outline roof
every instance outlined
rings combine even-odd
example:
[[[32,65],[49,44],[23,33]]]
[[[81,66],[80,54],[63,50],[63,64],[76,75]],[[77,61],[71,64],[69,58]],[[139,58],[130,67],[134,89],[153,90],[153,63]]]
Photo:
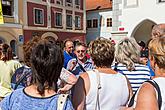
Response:
[[[108,9],[112,9],[112,0],[86,0],[86,11],[95,10]]]

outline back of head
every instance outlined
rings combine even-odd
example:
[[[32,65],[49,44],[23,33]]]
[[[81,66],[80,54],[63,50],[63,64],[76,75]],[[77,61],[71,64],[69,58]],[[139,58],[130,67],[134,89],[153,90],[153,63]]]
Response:
[[[116,47],[115,55],[115,59],[118,63],[122,63],[122,64],[126,65],[127,69],[130,70],[130,71],[135,69],[135,63],[139,63],[140,61],[140,48],[138,44],[137,43],[134,38],[125,38],[120,41],[118,43]]]
[[[114,59],[114,54],[115,50],[114,46],[111,41],[111,40],[104,38],[100,37],[95,40],[90,42],[89,47],[89,52],[93,61],[94,61],[94,64],[98,67],[111,67],[111,65]]]
[[[11,47],[7,44],[3,44],[2,47],[2,60],[4,61],[8,61],[12,59],[13,59],[13,55]]]
[[[151,40],[148,46],[149,50],[150,57],[151,56],[153,56],[155,60],[155,61],[159,68],[161,68],[165,69],[165,35],[163,36],[158,37],[160,38],[153,39]]]
[[[30,62],[30,58],[32,50],[38,43],[41,39],[42,38],[36,36],[31,39],[33,40],[30,40],[23,45],[23,50],[24,54],[23,52],[24,56],[24,63],[28,66],[30,67],[31,66]]]
[[[47,89],[52,89],[57,90],[57,81],[60,75],[61,70],[63,66],[64,59],[63,57],[63,53],[59,46],[56,45],[44,40],[43,40],[38,43],[38,44],[32,51],[31,57],[32,71],[32,80],[33,84],[37,85],[37,89],[40,94],[43,95],[44,95],[44,91],[47,87]]]
[[[158,24],[154,26],[152,30],[152,34],[151,32],[152,35],[152,38],[156,38],[161,36],[164,35],[165,35],[165,24]]]

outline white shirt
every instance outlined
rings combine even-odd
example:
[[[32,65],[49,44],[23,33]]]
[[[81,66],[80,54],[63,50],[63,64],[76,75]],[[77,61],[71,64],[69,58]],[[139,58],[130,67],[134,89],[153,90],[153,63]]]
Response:
[[[127,103],[129,96],[129,91],[126,78],[125,77],[125,76],[119,73],[115,74],[113,74],[99,73],[100,77],[101,90],[100,88],[99,93],[99,97],[100,109],[103,110],[119,110],[121,106],[123,106]],[[89,92],[86,97],[86,110],[94,110],[96,105],[97,95],[97,77],[95,71],[89,71],[87,72],[90,80],[90,87]]]

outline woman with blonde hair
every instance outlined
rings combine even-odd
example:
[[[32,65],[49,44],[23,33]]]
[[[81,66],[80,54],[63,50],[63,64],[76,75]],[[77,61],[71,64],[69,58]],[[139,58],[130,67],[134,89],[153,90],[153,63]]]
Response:
[[[151,62],[151,66],[155,73],[155,77],[150,82],[154,83],[153,84],[153,85],[147,82],[144,83],[140,88],[136,94],[135,97],[133,105],[133,108],[128,108],[125,110],[130,110],[135,108],[135,110],[165,110],[165,86],[164,88],[165,80],[165,36],[161,36],[161,37],[151,40],[148,47],[149,49],[149,58]]]
[[[138,44],[137,43],[134,38],[127,38],[127,37],[123,39],[116,45],[115,58],[117,65],[115,65],[115,70],[127,76],[127,77],[130,82],[134,93],[135,93],[138,88],[140,87],[143,82],[150,79],[151,78],[150,74],[150,70],[149,70],[148,66],[141,64],[140,57],[140,48]]]

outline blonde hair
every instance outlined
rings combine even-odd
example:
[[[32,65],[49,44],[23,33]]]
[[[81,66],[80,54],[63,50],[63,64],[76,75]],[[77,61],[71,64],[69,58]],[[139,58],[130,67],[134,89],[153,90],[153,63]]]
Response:
[[[127,69],[130,71],[135,69],[135,63],[140,63],[140,48],[136,41],[134,40],[136,39],[129,37],[131,38],[127,38],[127,37],[123,39],[117,44],[115,54],[115,60],[119,63],[123,63],[121,64],[126,65]]]
[[[89,47],[89,52],[93,61],[94,61],[94,64],[98,67],[110,67],[114,59],[114,55],[115,49],[114,45],[111,41],[111,40],[104,38],[100,37],[95,40],[90,42]]]
[[[153,39],[150,41],[148,46],[149,50],[149,54],[154,57],[155,61],[159,68],[165,68],[165,36],[160,36],[159,38]]]

